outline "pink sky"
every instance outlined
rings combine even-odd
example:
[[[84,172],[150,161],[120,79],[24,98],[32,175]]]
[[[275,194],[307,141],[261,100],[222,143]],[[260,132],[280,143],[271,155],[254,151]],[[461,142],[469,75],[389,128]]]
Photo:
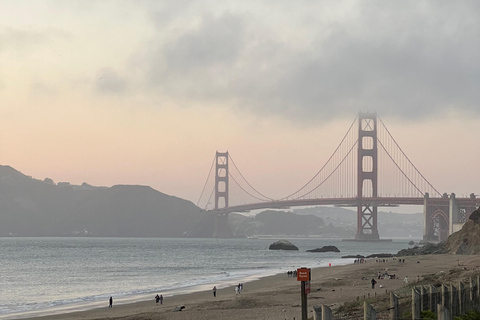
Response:
[[[433,2],[425,2],[426,8],[417,8],[415,1],[404,4],[418,10],[398,18],[398,8],[380,6],[383,16],[375,15],[373,8],[355,1],[332,5],[321,1],[313,8],[281,2],[273,8],[261,1],[240,5],[235,2],[216,3],[207,1],[189,2],[177,6],[169,2],[115,1],[42,1],[3,1],[0,5],[0,162],[38,179],[50,178],[57,182],[84,183],[100,186],[123,184],[149,185],[161,192],[197,202],[216,151],[229,151],[242,172],[259,191],[275,198],[284,196],[298,189],[316,173],[332,153],[359,111],[376,110],[402,148],[425,177],[440,191],[459,195],[480,194],[479,137],[480,111],[478,96],[479,63],[475,53],[479,47],[479,23],[473,7],[436,7]]]

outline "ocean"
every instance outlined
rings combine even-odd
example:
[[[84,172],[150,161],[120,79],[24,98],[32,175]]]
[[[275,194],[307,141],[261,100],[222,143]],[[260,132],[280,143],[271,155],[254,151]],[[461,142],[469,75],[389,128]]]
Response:
[[[222,288],[303,267],[313,268],[323,266],[353,263],[353,259],[342,259],[341,256],[358,254],[367,255],[374,253],[394,253],[408,247],[408,240],[372,243],[360,242],[343,242],[339,239],[301,238],[287,239],[298,247],[300,251],[274,251],[267,248],[277,239],[233,239],[105,238],[0,238],[0,319],[13,319],[83,310],[107,306],[110,295],[119,304],[152,299],[158,293],[166,297],[178,294],[211,289],[215,285]],[[326,245],[333,245],[339,248],[340,253],[309,253],[305,251]]]

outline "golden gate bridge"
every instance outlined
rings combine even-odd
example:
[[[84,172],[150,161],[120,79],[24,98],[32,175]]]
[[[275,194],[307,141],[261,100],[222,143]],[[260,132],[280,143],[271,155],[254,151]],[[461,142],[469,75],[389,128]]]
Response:
[[[359,113],[335,150],[328,160],[312,178],[299,189],[289,195],[276,199],[266,196],[250,184],[236,165],[228,151],[216,153],[197,206],[203,201],[205,210],[215,214],[215,229],[217,233],[221,226],[227,226],[229,212],[244,212],[261,209],[287,209],[291,207],[327,205],[357,208],[357,230],[355,239],[361,241],[375,241],[380,239],[378,231],[378,208],[405,205],[423,205],[424,221],[424,240],[444,240],[452,233],[460,229],[468,217],[480,205],[480,200],[472,193],[469,197],[459,198],[453,194],[441,193],[426,179],[405,154],[376,113]],[[209,182],[214,183],[210,191],[206,193]],[[215,207],[210,208],[212,201]]]

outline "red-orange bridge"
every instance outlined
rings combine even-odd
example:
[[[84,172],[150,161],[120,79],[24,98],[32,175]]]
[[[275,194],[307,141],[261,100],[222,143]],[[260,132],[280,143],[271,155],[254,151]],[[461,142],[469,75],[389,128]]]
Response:
[[[424,220],[424,240],[443,240],[461,227],[469,216],[480,205],[480,199],[473,193],[468,197],[458,198],[453,194],[441,193],[427,181],[401,149],[376,113],[360,113],[354,121],[338,146],[325,165],[299,190],[281,199],[272,199],[259,192],[246,180],[233,161],[228,152],[217,152],[210,172],[215,168],[214,185],[204,209],[217,214],[217,224],[227,224],[229,212],[243,212],[261,209],[284,209],[292,207],[328,205],[357,208],[357,240],[379,240],[377,209],[381,207],[389,207],[403,205],[412,205],[423,206]],[[214,196],[214,208],[209,208],[212,198]],[[206,180],[204,192],[210,179]]]

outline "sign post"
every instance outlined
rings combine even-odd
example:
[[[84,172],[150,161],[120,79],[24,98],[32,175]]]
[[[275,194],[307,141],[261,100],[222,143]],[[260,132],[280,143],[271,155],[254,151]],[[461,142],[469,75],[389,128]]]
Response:
[[[307,303],[307,294],[311,292],[310,291],[311,269],[309,268],[302,267],[302,268],[297,269],[297,281],[301,281],[301,292],[302,314],[302,320],[308,320]]]

